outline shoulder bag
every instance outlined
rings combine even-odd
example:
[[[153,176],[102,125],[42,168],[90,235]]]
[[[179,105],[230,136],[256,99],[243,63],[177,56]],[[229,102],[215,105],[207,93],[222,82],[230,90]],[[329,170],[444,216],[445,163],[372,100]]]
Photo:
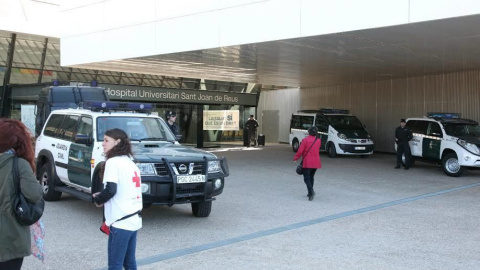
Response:
[[[110,226],[112,226],[115,222],[123,220],[138,214],[139,216],[141,212],[141,210],[138,211],[133,213],[125,216],[115,221],[109,226],[107,226],[105,222],[103,222],[99,230],[107,235],[111,234],[110,233]]]
[[[302,160],[298,166],[296,168],[296,172],[298,175],[302,175],[303,173],[303,157],[304,157],[302,154]],[[306,155],[310,150],[313,146],[318,138],[315,138],[314,142],[312,144],[308,150],[305,154]]]
[[[16,218],[19,224],[25,226],[29,226],[33,224],[39,220],[43,214],[45,202],[42,197],[36,204],[28,202],[25,198],[20,189],[20,183],[18,167],[18,157],[14,155],[13,168],[13,173],[14,185],[16,192],[13,202],[14,212]]]

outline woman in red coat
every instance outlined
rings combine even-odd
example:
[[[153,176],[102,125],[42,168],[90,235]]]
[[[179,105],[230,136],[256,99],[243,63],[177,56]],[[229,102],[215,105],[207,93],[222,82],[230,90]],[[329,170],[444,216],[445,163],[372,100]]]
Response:
[[[308,129],[309,136],[303,139],[297,152],[294,158],[294,162],[303,156],[303,171],[304,181],[307,187],[308,191],[308,195],[309,201],[312,201],[315,195],[313,188],[314,182],[314,176],[318,168],[321,168],[321,165],[319,153],[321,144],[321,139],[317,138],[318,128],[313,126]]]

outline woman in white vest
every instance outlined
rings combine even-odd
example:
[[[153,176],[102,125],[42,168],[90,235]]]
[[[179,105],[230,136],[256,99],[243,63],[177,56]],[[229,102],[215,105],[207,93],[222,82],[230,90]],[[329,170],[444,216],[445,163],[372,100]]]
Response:
[[[122,265],[126,269],[133,270],[137,269],[135,254],[137,236],[137,232],[142,226],[142,220],[139,214],[142,209],[142,197],[140,171],[136,165],[130,158],[133,156],[130,142],[126,133],[120,129],[112,129],[105,132],[104,139],[102,144],[106,158],[103,177],[104,189],[101,193],[97,193],[93,194],[93,200],[97,206],[104,205],[105,223],[110,227],[110,231],[108,243],[108,269],[122,269]]]

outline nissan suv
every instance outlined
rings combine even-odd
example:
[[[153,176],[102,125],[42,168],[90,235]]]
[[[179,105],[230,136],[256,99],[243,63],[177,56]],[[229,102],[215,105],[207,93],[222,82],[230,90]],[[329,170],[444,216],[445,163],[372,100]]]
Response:
[[[36,142],[35,150],[37,170],[36,175],[43,187],[44,199],[48,201],[60,200],[62,193],[67,193],[90,202],[92,193],[100,191],[103,187],[100,174],[100,169],[105,160],[102,144],[105,131],[116,127],[125,131],[132,143],[133,159],[141,171],[143,200],[144,208],[154,204],[171,206],[177,204],[190,203],[194,217],[208,217],[211,211],[212,202],[223,190],[226,178],[229,174],[226,158],[220,158],[208,152],[184,146],[179,143],[162,118],[150,113],[152,104],[108,102],[90,102],[83,103],[82,109],[65,109],[52,111]]]

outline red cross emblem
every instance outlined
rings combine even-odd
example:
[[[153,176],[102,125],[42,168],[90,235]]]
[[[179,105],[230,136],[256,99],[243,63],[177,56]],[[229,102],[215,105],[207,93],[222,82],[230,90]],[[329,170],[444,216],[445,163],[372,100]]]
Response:
[[[132,179],[135,184],[136,182],[136,185],[134,186],[139,187],[140,187],[140,177],[138,177],[137,172],[133,172],[135,173],[135,175]]]

